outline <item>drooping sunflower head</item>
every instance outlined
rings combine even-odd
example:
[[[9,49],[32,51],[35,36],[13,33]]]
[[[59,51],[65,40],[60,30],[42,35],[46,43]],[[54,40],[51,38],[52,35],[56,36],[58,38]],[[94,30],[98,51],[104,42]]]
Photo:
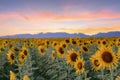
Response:
[[[15,76],[14,72],[10,71],[10,80],[16,80],[16,76]]]
[[[99,54],[100,52],[99,57],[99,58],[103,68],[107,68],[108,69],[112,68],[117,67],[118,60],[115,54],[112,50],[112,48],[108,47],[103,47],[101,48]]]
[[[78,58],[74,64],[74,67],[76,71],[76,75],[77,74],[83,73],[85,69],[84,66],[84,61],[85,60]]]
[[[15,59],[15,54],[11,51],[9,51],[7,55],[7,57],[10,63],[13,64],[14,63],[16,58]]]
[[[66,52],[68,53],[67,56],[66,60],[67,64],[75,65],[74,64],[78,58],[78,53],[73,49],[70,50]]]

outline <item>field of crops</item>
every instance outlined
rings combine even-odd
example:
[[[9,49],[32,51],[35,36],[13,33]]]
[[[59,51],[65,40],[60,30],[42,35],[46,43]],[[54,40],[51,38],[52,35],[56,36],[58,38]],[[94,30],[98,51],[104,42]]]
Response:
[[[110,38],[54,38],[34,39],[35,38],[27,39],[0,39],[0,80],[120,80],[120,38],[118,37]]]

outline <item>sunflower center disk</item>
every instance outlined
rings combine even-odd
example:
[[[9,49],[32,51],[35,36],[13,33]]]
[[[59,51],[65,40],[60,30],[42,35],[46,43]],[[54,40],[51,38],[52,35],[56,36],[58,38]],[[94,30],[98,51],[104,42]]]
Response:
[[[84,52],[85,51],[87,51],[89,50],[85,47],[83,47]]]
[[[13,61],[15,58],[13,54],[10,56]]]
[[[81,69],[82,69],[82,63],[80,61],[77,65],[78,68]]]
[[[64,54],[64,50],[61,48],[60,47],[59,52],[62,54]]]
[[[27,52],[28,51],[24,50],[24,55],[27,56]]]
[[[63,47],[66,48],[66,46],[67,45],[63,44]]]
[[[74,54],[70,54],[72,55],[70,56],[72,61],[75,62],[77,58],[77,54],[73,53]]]
[[[107,63],[111,63],[113,59],[113,57],[111,53],[109,52],[103,52],[102,57],[103,61],[105,61]]]
[[[41,53],[45,52],[43,51],[45,50],[41,49]]]
[[[21,56],[23,60],[25,57],[24,55]]]
[[[96,65],[98,68],[99,64],[98,60],[94,60],[95,67]]]

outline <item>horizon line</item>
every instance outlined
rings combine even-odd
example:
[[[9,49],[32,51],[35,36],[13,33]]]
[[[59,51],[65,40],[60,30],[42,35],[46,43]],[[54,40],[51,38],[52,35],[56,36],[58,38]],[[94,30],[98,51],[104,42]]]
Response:
[[[0,37],[10,36],[19,35],[26,35],[24,34],[35,35],[39,34],[43,33],[41,34],[54,33],[61,33],[74,34],[83,34],[88,36],[92,36],[100,33],[104,33],[115,32],[120,32],[119,30],[117,31],[111,31],[103,32],[99,32],[91,34],[84,33],[80,32],[76,32],[72,33],[68,32],[45,32],[35,33],[31,34],[33,33],[25,33],[17,34],[5,35],[2,36],[2,34]]]

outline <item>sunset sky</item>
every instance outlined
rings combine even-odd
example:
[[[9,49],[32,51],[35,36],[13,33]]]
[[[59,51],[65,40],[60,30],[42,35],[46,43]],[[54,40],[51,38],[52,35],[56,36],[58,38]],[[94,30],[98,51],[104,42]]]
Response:
[[[101,32],[116,31],[120,31],[120,0],[0,0],[0,36],[8,35],[21,34],[27,33],[34,34],[40,33],[43,32],[43,33],[50,32],[59,32],[78,33],[83,33],[91,35],[91,34],[95,34]]]

